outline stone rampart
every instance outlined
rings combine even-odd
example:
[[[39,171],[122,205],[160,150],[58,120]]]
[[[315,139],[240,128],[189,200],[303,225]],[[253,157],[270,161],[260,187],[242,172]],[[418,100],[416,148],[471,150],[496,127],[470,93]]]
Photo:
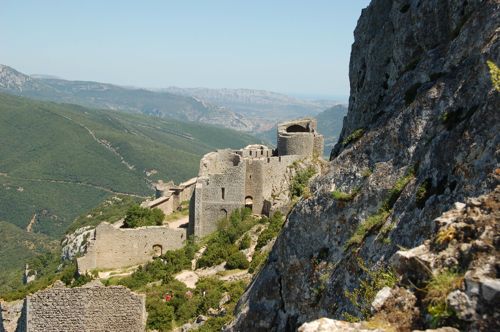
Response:
[[[186,229],[178,228],[175,229],[168,226],[152,226],[129,229],[120,228],[105,222],[98,225],[95,230],[94,237],[90,242],[86,253],[84,256],[77,259],[79,273],[85,273],[94,269],[110,269],[121,268],[145,263],[169,250],[177,249],[181,247],[186,239],[187,233]]]
[[[144,331],[146,322],[145,295],[135,294],[125,287],[119,286],[103,287],[103,285],[74,288],[67,288],[59,286],[50,288],[36,293],[27,297],[25,301],[25,327],[18,330],[29,332],[89,331],[126,331],[133,332]]]

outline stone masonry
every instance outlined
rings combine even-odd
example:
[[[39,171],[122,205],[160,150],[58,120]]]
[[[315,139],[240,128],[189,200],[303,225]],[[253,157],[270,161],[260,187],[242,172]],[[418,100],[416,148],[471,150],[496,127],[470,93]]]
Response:
[[[23,314],[17,327],[17,331],[36,332],[41,331],[45,332],[74,331],[121,331],[136,332],[145,330],[147,314],[145,308],[145,295],[135,294],[125,287],[119,286],[105,287],[97,283],[91,283],[86,286],[77,288],[66,288],[59,281],[54,287],[41,291],[27,297],[24,304]]]
[[[97,226],[94,233],[94,238],[91,239],[85,255],[77,259],[79,273],[85,273],[94,269],[110,269],[121,268],[141,264],[150,261],[153,257],[158,256],[164,253],[168,250],[176,249],[181,247],[187,236],[185,228],[169,228],[169,226],[153,226],[130,229],[120,228],[115,225],[104,222]]]
[[[302,119],[283,123],[278,126],[278,148],[273,150],[263,145],[250,145],[240,150],[221,150],[207,154],[201,160],[199,173],[193,195],[190,202],[190,216],[188,234],[201,237],[215,231],[219,220],[228,216],[233,210],[243,207],[249,207],[255,215],[269,215],[272,210],[274,197],[282,184],[288,168],[295,162],[301,159],[321,156],[323,149],[323,136],[318,133],[316,119]]]

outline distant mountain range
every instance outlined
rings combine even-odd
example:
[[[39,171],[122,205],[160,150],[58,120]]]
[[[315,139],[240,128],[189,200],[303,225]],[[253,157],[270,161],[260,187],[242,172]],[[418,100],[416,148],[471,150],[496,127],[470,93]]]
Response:
[[[0,92],[44,100],[82,105],[88,107],[140,113],[160,117],[166,117],[186,121],[191,121],[212,124],[246,132],[262,132],[270,129],[278,122],[306,116],[314,116],[334,105],[335,101],[325,100],[312,101],[300,99],[277,93],[263,90],[239,89],[180,88],[174,87],[156,90],[118,86],[111,84],[88,81],[76,81],[66,80],[49,75],[26,75],[8,66],[0,65]]]
[[[116,110],[141,113],[161,117],[166,117],[186,121],[193,121],[218,125],[238,130],[249,131],[253,129],[252,123],[243,116],[223,107],[214,106],[204,101],[188,96],[178,95],[167,92],[163,92],[134,88],[127,88],[110,84],[87,81],[72,81],[55,78],[45,75],[37,75],[31,76],[21,73],[10,67],[0,64],[0,92],[44,100],[82,105],[87,107]]]
[[[219,89],[197,88],[185,88],[171,87],[166,89],[160,90],[180,95],[193,97],[200,100],[226,108],[251,120],[255,126],[254,131],[265,131],[270,129],[276,122],[307,116],[315,116],[327,108],[333,106],[336,102],[329,100],[304,100],[269,91],[248,89]]]

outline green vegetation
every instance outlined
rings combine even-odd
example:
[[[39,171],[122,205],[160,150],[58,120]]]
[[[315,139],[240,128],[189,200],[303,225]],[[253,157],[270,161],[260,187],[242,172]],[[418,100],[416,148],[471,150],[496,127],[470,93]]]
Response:
[[[432,279],[426,284],[425,291],[424,303],[427,303],[427,310],[431,317],[431,326],[436,327],[441,326],[446,320],[454,316],[454,312],[447,305],[446,299],[448,294],[454,290],[461,288],[463,281],[463,275],[451,270],[446,270],[432,276]]]
[[[300,197],[309,193],[308,183],[310,179],[316,172],[314,168],[310,167],[302,170],[299,170],[293,179],[290,185],[290,191],[292,199]]]
[[[235,244],[236,240],[238,239],[258,222],[257,218],[253,217],[250,209],[245,208],[243,209],[238,209],[232,212],[229,218],[219,221],[218,230],[213,234],[208,237],[206,241],[207,245],[206,249],[196,264],[198,268],[212,266],[220,264],[225,261],[231,256],[239,251],[238,247]]]
[[[357,196],[360,191],[360,188],[355,188],[351,193],[347,193],[340,191],[336,190],[332,192],[332,195],[333,199],[340,201],[347,202],[351,201]]]
[[[500,92],[500,70],[496,64],[493,61],[489,60],[488,59],[487,63],[490,73],[492,84],[496,91]]]
[[[415,178],[415,171],[413,167],[411,167],[402,178],[398,179],[394,185],[389,191],[381,206],[376,213],[370,216],[359,224],[351,237],[346,243],[344,247],[346,249],[353,245],[360,245],[367,235],[376,230],[380,229],[390,215],[394,205],[403,190],[410,181]],[[388,233],[392,229],[393,225],[389,225],[383,228],[382,233],[384,235]]]
[[[225,267],[229,269],[248,269],[249,265],[249,263],[247,259],[245,253],[244,255],[241,251],[237,251],[229,256],[227,260],[226,265]]]
[[[44,234],[29,233],[22,229],[16,226],[6,222],[0,221],[0,290],[0,295],[13,290],[22,288],[22,278],[25,264],[31,261],[38,261],[37,265],[45,265],[40,262],[57,250],[58,242],[49,238]]]
[[[254,273],[260,270],[267,258],[269,253],[268,252],[264,253],[256,250],[253,256],[248,269],[249,273]]]
[[[238,148],[256,141],[250,136],[234,131],[207,125],[154,118],[141,115],[90,109],[74,105],[37,101],[0,93],[0,156],[0,218],[24,228],[36,212],[38,217],[34,230],[58,238],[63,235],[70,223],[78,216],[94,207],[112,194],[127,193],[143,196],[151,193],[149,183],[158,179],[170,179],[178,182],[183,181],[197,174],[200,157],[207,152],[224,147]],[[155,170],[154,174],[147,176],[145,172]],[[122,162],[120,155],[129,166]]]
[[[273,239],[277,237],[283,226],[285,219],[281,212],[277,211],[272,216],[269,220],[269,224],[267,228],[261,232],[258,238],[255,250],[258,251]]]
[[[370,315],[370,307],[378,291],[384,287],[394,287],[398,281],[396,274],[391,269],[387,268],[379,267],[371,270],[367,268],[361,259],[358,259],[358,265],[360,269],[366,273],[366,278],[360,281],[359,287],[351,291],[346,290],[344,294],[357,310],[361,317],[346,315],[352,320],[367,319]]]
[[[363,128],[360,128],[354,131],[343,140],[342,144],[345,146],[346,146],[351,143],[353,143],[361,138],[365,132]]]
[[[147,226],[162,225],[165,217],[164,213],[160,209],[156,208],[151,209],[142,207],[138,205],[134,205],[127,210],[126,216],[124,220],[124,228],[133,228]]]
[[[417,207],[422,208],[424,207],[425,203],[429,196],[431,191],[432,183],[431,179],[427,179],[421,183],[418,187],[416,191],[416,196],[415,200]]]
[[[189,201],[184,201],[182,202],[181,203],[179,209],[170,214],[166,216],[164,220],[167,222],[174,221],[179,219],[183,217],[185,217],[189,215]]]
[[[75,220],[69,227],[66,232],[68,235],[79,228],[87,226],[96,226],[104,221],[111,223],[117,222],[125,216],[131,207],[139,203],[139,199],[138,198],[122,195],[116,195],[104,201],[96,207],[75,219]]]
[[[251,237],[247,234],[245,234],[241,240],[239,246],[239,250],[242,250],[250,248],[251,242]]]
[[[230,296],[229,302],[224,305],[227,312],[226,316],[209,318],[203,329],[210,332],[212,328],[218,330],[232,318],[231,314],[238,300],[244,292],[246,285],[243,281],[231,282],[224,282],[214,278],[203,278],[198,281],[194,290],[190,290],[182,283],[173,278],[174,274],[191,267],[191,262],[199,246],[191,239],[183,248],[173,251],[169,251],[165,254],[135,271],[131,276],[117,279],[110,279],[106,282],[111,285],[120,284],[126,286],[135,291],[146,294],[146,308],[148,312],[147,328],[162,331],[167,331],[174,327],[179,326],[200,315],[207,315],[210,308],[217,309],[222,298],[225,294]],[[151,283],[162,280],[161,285]]]
[[[17,226],[15,238],[19,241],[6,241],[0,250],[0,257],[4,257],[0,271],[1,289],[7,290],[18,287],[23,265],[27,259],[45,251],[42,243],[60,239],[67,232],[86,225],[94,225],[103,220],[114,221],[124,216],[127,209],[139,198],[152,194],[150,183],[159,179],[183,181],[197,174],[201,155],[222,147],[239,148],[256,141],[250,136],[234,131],[213,126],[111,111],[96,110],[73,105],[39,101],[0,93],[0,220]],[[108,207],[100,206],[95,210],[91,210],[104,201],[113,201]],[[33,219],[30,233],[22,234]],[[12,250],[16,255],[7,255],[7,250]],[[114,201],[112,197],[119,197],[123,202]],[[25,243],[30,243],[29,249],[25,249]],[[18,262],[9,258],[18,256]]]

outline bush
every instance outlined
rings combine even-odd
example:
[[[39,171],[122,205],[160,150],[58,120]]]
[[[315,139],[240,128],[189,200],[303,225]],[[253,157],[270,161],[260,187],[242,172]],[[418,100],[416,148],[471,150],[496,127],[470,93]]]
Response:
[[[140,207],[139,205],[135,205],[128,209],[124,222],[124,228],[133,228],[145,226],[162,225],[165,217],[164,213],[159,209],[156,208],[152,209]]]
[[[238,251],[238,247],[234,244],[240,237],[257,223],[257,219],[251,215],[251,209],[239,209],[232,212],[229,218],[219,221],[218,227],[218,231],[209,238],[207,247],[205,251],[197,262],[197,267],[207,267],[219,264],[227,260],[230,256]]]
[[[350,135],[343,140],[342,144],[345,146],[346,146],[351,143],[356,141],[363,136],[364,132],[364,128],[360,128],[351,133]]]
[[[267,258],[268,257],[268,253],[264,253],[256,251],[253,256],[249,266],[248,272],[251,273],[257,272],[263,264]]]
[[[247,234],[245,234],[241,240],[239,245],[239,249],[241,250],[248,249],[250,247],[251,243],[251,237]]]
[[[283,215],[278,211],[270,218],[269,222],[269,226],[259,235],[256,246],[255,251],[259,250],[263,247],[278,235],[283,225],[285,220]]]
[[[174,308],[164,303],[160,297],[147,297],[146,304],[146,308],[148,313],[147,322],[148,329],[162,331],[169,331],[172,327],[172,321],[174,317]]]
[[[434,328],[444,323],[449,318],[453,317],[454,313],[447,305],[446,299],[449,293],[456,289],[461,288],[463,281],[463,276],[454,271],[446,270],[432,276],[434,277],[426,284],[424,302],[427,303],[427,310],[431,317],[431,324]]]
[[[242,252],[238,251],[229,256],[226,263],[226,268],[231,269],[246,269],[249,267],[249,263],[246,257]]]
[[[332,198],[339,201],[347,202],[351,201],[357,196],[360,191],[360,189],[359,188],[355,188],[351,193],[347,193],[336,190],[332,192]]]
[[[358,265],[360,269],[366,273],[366,278],[360,281],[359,286],[351,291],[346,290],[344,294],[346,297],[358,311],[361,315],[362,320],[368,318],[371,314],[370,307],[378,291],[384,287],[394,287],[398,281],[397,277],[393,270],[387,268],[379,267],[371,270],[366,267],[361,258],[358,258]],[[355,320],[360,317],[353,316],[348,314],[347,316]]]
[[[290,185],[290,193],[292,198],[296,197],[300,197],[306,192],[306,188],[308,188],[308,184],[309,180],[316,172],[314,168],[310,167],[306,168],[308,169],[301,170],[297,172]]]

